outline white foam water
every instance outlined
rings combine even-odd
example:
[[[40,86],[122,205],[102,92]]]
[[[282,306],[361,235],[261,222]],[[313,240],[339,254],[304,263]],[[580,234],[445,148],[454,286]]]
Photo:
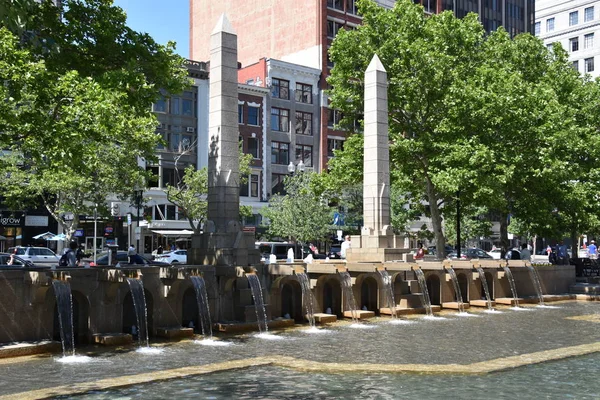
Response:
[[[559,309],[562,307],[549,305],[542,304],[538,304],[536,308],[551,309]]]
[[[403,319],[393,319],[389,321],[388,320],[388,324],[395,325],[408,325],[416,323],[413,321]]]
[[[529,311],[533,310],[531,308],[517,307],[511,307],[510,310],[519,311]]]
[[[278,336],[270,333],[264,332],[266,333],[260,333],[253,336],[255,337],[267,340],[284,340],[285,338],[281,336]]]
[[[75,355],[71,356],[66,356],[56,359],[57,362],[67,364],[73,364],[88,363],[92,361],[93,360],[92,358],[87,356],[82,356]]]
[[[459,317],[479,317],[478,315],[466,312],[460,312],[456,314]]]
[[[423,320],[432,321],[439,321],[446,320],[449,318],[437,316],[432,315],[430,316],[426,316],[422,317]]]
[[[196,344],[213,347],[224,347],[229,346],[234,344],[231,342],[224,341],[220,340],[208,339],[204,339],[202,340],[195,340],[194,343]]]
[[[160,348],[152,347],[141,347],[136,350],[137,353],[152,355],[164,353],[164,349]]]
[[[313,334],[330,333],[333,331],[328,329],[322,328],[318,328],[313,326],[307,329],[303,329],[302,332],[305,333]]]
[[[488,309],[483,311],[484,313],[493,314],[501,314],[504,312],[494,309]]]
[[[377,327],[374,325],[370,325],[358,323],[353,323],[348,327],[355,329],[372,329]]]

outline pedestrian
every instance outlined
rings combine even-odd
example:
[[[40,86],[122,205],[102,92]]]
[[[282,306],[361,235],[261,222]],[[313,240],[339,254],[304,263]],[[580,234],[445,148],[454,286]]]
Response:
[[[16,253],[17,255],[18,248],[15,247],[12,253],[10,254],[9,259],[7,262],[7,265],[12,265],[14,264]]]
[[[347,235],[346,234],[345,239],[341,246],[341,252],[340,250],[341,257],[342,259],[346,259],[346,255],[347,249],[351,247],[351,240],[349,235]]]
[[[522,249],[520,253],[520,256],[521,260],[531,261],[531,252],[529,249],[527,244],[525,243],[521,245]]]
[[[157,249],[157,254],[163,254],[163,250],[164,252],[162,245],[159,245]]]
[[[417,252],[416,253],[414,257],[415,260],[420,260],[424,258],[425,251],[424,250],[422,243],[419,243]]]
[[[557,255],[558,259],[558,264],[561,265],[568,265],[569,263],[569,258],[567,248],[567,246],[561,240],[561,243],[558,247]]]
[[[597,259],[597,247],[594,240],[591,240],[590,244],[588,247],[588,251],[590,259]]]
[[[135,260],[136,250],[132,243],[128,249],[128,258],[129,264],[135,264]]]
[[[176,250],[176,246],[175,243],[172,243],[170,249],[171,251],[175,251]]]

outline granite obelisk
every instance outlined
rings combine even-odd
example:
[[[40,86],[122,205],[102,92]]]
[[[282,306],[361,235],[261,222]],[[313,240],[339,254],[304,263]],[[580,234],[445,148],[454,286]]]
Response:
[[[390,184],[388,116],[387,73],[378,56],[374,55],[365,72],[364,111],[363,210],[363,225],[360,236],[353,236],[351,247],[347,252],[347,258],[349,262],[358,261],[388,261],[400,259],[407,250],[400,248],[402,239],[394,235],[390,223]]]

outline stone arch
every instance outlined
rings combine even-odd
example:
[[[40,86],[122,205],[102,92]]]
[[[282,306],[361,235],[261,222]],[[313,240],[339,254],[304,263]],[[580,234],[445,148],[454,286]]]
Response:
[[[374,278],[373,274],[362,274],[355,280],[355,287],[357,287],[359,294],[356,305],[359,310],[362,310],[365,306],[367,310],[379,312],[379,304],[378,300],[379,288],[382,284],[381,279]]]
[[[342,305],[341,284],[337,274],[329,274],[320,276],[317,280],[317,284],[315,290],[315,295],[317,302],[321,307],[321,309],[316,311],[328,313],[328,311],[340,318],[343,317]]]
[[[181,302],[182,306],[181,319],[181,323],[183,327],[189,327],[191,322],[193,325],[195,333],[201,333],[201,324],[199,318],[199,311],[197,299],[195,290],[193,287],[189,287],[183,292]]]
[[[457,275],[457,279],[460,290],[460,291],[462,297],[461,299],[463,303],[468,303],[469,301],[469,281],[466,273],[458,273]]]
[[[426,284],[430,297],[430,301],[432,305],[441,305],[441,288],[440,279],[438,275],[434,273],[426,275]]]
[[[222,307],[223,319],[231,321],[245,321],[244,308],[242,302],[241,294],[240,290],[244,290],[249,288],[249,284],[246,277],[235,277],[227,280],[224,286],[224,297],[222,300]]]
[[[392,285],[395,299],[399,299],[403,295],[411,294],[410,286],[408,282],[404,279],[405,277],[405,272],[403,271],[393,273],[392,278]]]
[[[125,294],[121,304],[122,304],[122,332],[131,334],[133,325],[137,325],[137,319],[131,290],[128,290]],[[153,318],[154,300],[150,291],[144,288],[144,295],[146,303],[146,309],[148,336],[153,338],[154,334]]]
[[[89,311],[90,307],[89,300],[84,294],[79,291],[72,291],[73,307],[73,324],[75,344],[81,343],[82,344],[87,344],[91,342],[91,332],[89,327],[90,315]]]
[[[303,322],[305,318],[302,309],[302,291],[299,281],[290,279],[282,283],[280,294],[281,316],[285,316],[287,314],[297,322]]]
[[[485,272],[485,278],[487,283],[490,296],[491,300],[495,300],[495,292],[494,287],[495,289],[493,274],[489,272]]]

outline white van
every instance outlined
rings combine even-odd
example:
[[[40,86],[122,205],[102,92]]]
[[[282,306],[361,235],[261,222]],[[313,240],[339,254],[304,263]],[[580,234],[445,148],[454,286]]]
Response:
[[[301,251],[303,247],[299,244],[294,245],[293,243],[277,242],[256,242],[255,247],[265,259],[269,259],[270,254],[274,254],[276,257],[276,259],[287,259],[287,253],[290,248],[295,248],[295,259],[303,259],[309,252],[308,247],[304,246],[304,255]]]

